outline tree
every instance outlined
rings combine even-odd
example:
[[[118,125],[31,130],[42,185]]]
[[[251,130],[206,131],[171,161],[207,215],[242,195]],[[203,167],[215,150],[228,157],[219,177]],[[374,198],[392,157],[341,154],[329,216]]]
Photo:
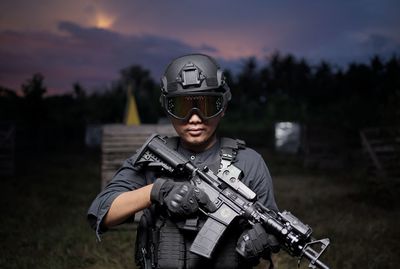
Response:
[[[122,85],[126,90],[130,89],[132,90],[136,100],[139,114],[142,123],[156,123],[161,113],[159,102],[159,90],[150,75],[149,71],[137,65],[134,65],[121,70],[121,81]]]
[[[28,80],[26,84],[22,84],[22,90],[26,99],[35,100],[39,100],[43,99],[43,95],[46,93],[47,89],[43,86],[44,77],[43,75],[39,73],[35,73],[32,78]]]
[[[39,73],[35,73],[32,78],[27,80],[27,83],[22,84],[22,89],[24,96],[24,108],[23,110],[28,124],[35,128],[42,124],[45,119],[46,115],[46,111],[43,97],[47,90],[44,84],[44,76]]]
[[[1,86],[0,87],[0,120],[5,121],[14,121],[19,118],[19,107],[20,97],[12,90],[8,88]]]

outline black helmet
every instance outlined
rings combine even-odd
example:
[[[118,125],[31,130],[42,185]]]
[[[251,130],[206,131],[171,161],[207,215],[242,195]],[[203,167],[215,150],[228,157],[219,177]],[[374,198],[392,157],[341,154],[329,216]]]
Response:
[[[193,92],[226,91],[231,92],[228,86],[225,82],[225,78],[222,71],[215,60],[211,57],[203,54],[189,54],[175,59],[169,64],[161,80],[161,86],[162,94],[177,93],[185,94],[188,92]]]
[[[189,54],[175,59],[168,65],[164,74],[161,80],[161,94],[160,101],[163,108],[171,115],[177,118],[183,118],[172,113],[168,108],[168,98],[171,97],[192,95],[211,95],[219,94],[223,100],[217,101],[224,107],[231,98],[231,93],[229,87],[225,82],[225,78],[222,71],[215,60],[211,57],[203,54]],[[208,116],[204,115],[206,119]]]

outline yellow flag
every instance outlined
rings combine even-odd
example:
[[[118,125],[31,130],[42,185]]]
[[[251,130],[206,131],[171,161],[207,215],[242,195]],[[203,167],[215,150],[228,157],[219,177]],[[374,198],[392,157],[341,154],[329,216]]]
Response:
[[[125,124],[128,125],[140,125],[140,119],[139,114],[138,112],[135,98],[133,94],[132,83],[130,83],[127,90],[127,103],[125,115]]]

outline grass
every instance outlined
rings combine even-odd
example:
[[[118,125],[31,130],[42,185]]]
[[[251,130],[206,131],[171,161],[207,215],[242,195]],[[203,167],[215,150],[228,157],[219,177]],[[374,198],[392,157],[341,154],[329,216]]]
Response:
[[[86,213],[88,206],[99,190],[100,186],[99,173],[99,159],[97,154],[53,154],[48,156],[32,156],[22,159],[18,166],[18,173],[15,177],[2,179],[2,194],[0,204],[2,214],[0,236],[0,268],[131,268],[133,263],[132,248],[134,236],[133,231],[123,230],[116,232],[110,232],[102,244],[98,244],[92,231],[86,221]]]
[[[0,199],[0,209],[2,213],[0,220],[0,268],[55,268],[95,268],[104,269],[134,268],[133,247],[135,237],[134,226],[125,226],[120,229],[105,234],[101,243],[96,242],[95,236],[86,221],[86,211],[90,203],[100,189],[99,154],[91,152],[81,153],[50,154],[40,156],[30,155],[19,158],[17,176],[1,178],[2,192]],[[400,260],[399,228],[400,220],[400,181],[381,181],[367,176],[364,171],[357,168],[350,171],[332,172],[312,171],[302,168],[296,160],[271,156],[267,151],[264,155],[274,176],[275,194],[280,210],[288,210],[313,228],[315,237],[320,238],[327,237],[331,238],[331,245],[321,259],[332,268],[396,268]],[[276,257],[278,268],[297,268],[297,260],[281,251]],[[304,260],[300,268],[307,268],[307,264]]]
[[[275,157],[271,170],[275,175],[274,180],[277,202],[281,209],[288,209],[298,217],[314,229],[314,237],[319,238],[328,237],[332,240],[330,246],[321,259],[332,268],[397,268],[400,261],[400,244],[398,240],[400,236],[399,228],[400,220],[400,181],[388,180],[379,180],[369,176],[361,166],[349,170],[337,172],[309,171],[298,166],[293,165],[285,169],[285,164],[290,163],[286,157],[284,163]],[[286,258],[286,254],[278,258],[279,268],[294,268],[295,260]],[[301,268],[307,268],[304,261]]]

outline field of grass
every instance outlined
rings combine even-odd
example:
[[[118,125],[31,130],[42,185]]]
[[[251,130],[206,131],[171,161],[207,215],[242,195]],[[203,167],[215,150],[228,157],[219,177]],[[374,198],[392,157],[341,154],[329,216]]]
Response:
[[[93,232],[86,221],[86,211],[91,201],[100,189],[99,154],[91,152],[83,153],[54,153],[41,156],[27,155],[18,157],[17,176],[1,178],[0,208],[2,215],[0,219],[0,268],[49,268],[54,269],[71,268],[109,269],[134,268],[133,249],[135,234],[133,225],[124,226],[116,231],[111,231],[104,236],[101,243],[97,243]],[[281,210],[288,210],[314,228],[314,236],[318,238],[330,237],[332,244],[321,259],[332,268],[396,268],[400,261],[400,181],[383,181],[368,177],[363,170],[358,169],[336,172],[311,171],[303,169],[295,160],[270,155],[266,151],[265,156],[274,179],[276,199]],[[276,258],[279,269],[297,268],[297,261],[281,251]],[[305,260],[300,268],[307,268]]]
[[[290,167],[284,170],[286,161],[271,165],[273,175],[275,166],[277,170],[274,178],[277,201],[281,210],[288,209],[298,217],[314,229],[314,236],[318,238],[329,237],[331,241],[331,245],[322,258],[332,268],[397,268],[400,261],[400,245],[399,241],[400,235],[399,227],[400,221],[400,181],[383,181],[367,176],[364,170],[359,168],[338,172],[307,171]],[[293,259],[286,259],[284,254],[279,261],[280,268],[294,268],[295,264]]]

